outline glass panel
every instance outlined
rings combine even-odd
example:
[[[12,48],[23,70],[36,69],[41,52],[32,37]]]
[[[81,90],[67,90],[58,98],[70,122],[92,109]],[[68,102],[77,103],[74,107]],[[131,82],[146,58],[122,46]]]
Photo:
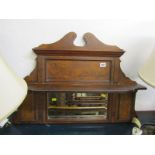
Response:
[[[107,110],[108,94],[106,93],[86,93],[80,92],[76,93],[70,92],[51,92],[53,93],[48,93],[48,115],[48,119],[66,117],[88,117],[93,116],[97,117],[98,116],[102,116],[104,120],[105,119],[107,118]]]

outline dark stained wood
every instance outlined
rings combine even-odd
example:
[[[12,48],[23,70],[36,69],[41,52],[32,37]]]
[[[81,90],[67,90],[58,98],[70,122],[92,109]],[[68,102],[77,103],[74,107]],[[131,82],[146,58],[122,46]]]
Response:
[[[23,103],[20,107],[18,111],[19,112],[15,112],[15,118],[17,118],[13,121],[19,122],[17,121],[24,122],[34,122],[38,119],[37,118],[36,103],[34,101],[35,95],[34,97],[34,92],[30,91],[29,91],[27,96]]]
[[[120,94],[119,97],[118,113],[117,117],[118,119],[119,120],[131,120],[132,119],[131,116],[131,112],[132,108],[131,110],[132,104],[132,94],[130,93],[126,94]]]
[[[83,85],[79,83],[80,84],[74,84],[68,85],[63,83],[63,84],[59,82],[60,83],[52,84],[53,85],[49,84],[45,83],[46,84],[32,84],[29,86],[29,90],[36,91],[66,91],[66,87],[67,87],[67,91],[73,92],[75,91],[82,92],[80,91],[87,92],[94,92],[94,89],[97,92],[106,92],[110,93],[111,92],[120,93],[131,92],[129,91],[136,92],[138,90],[144,90],[144,88],[143,86],[138,84],[136,85],[118,85],[114,84],[108,85],[104,85],[104,83],[97,83],[93,82],[89,83],[84,83]]]
[[[37,63],[35,68],[31,74],[24,79],[28,82],[29,92],[27,97],[22,105],[18,111],[13,118],[13,123],[55,123],[53,124],[62,123],[88,123],[125,122],[129,122],[135,114],[134,108],[135,102],[135,95],[137,91],[145,89],[146,88],[138,84],[127,77],[125,75],[120,68],[120,56],[125,52],[118,47],[105,44],[98,40],[93,34],[89,33],[84,34],[85,45],[81,47],[73,44],[76,34],[73,32],[71,32],[66,35],[60,40],[54,43],[50,44],[43,44],[33,49],[33,50],[37,55]],[[54,119],[48,119],[48,110],[47,112],[48,101],[47,97],[49,92],[105,92],[109,94],[107,109],[107,119],[105,119],[101,116],[92,116],[85,118],[80,117],[76,116],[75,118],[64,118],[62,117]]]
[[[79,51],[81,55],[81,52],[89,51],[89,53],[87,53],[88,56],[90,52],[94,52],[92,53],[94,54],[108,54],[108,52],[110,52],[115,55],[119,55],[119,56],[123,54],[124,53],[123,50],[116,46],[108,45],[105,44],[98,40],[93,34],[89,33],[85,33],[83,37],[84,41],[85,41],[85,45],[81,47],[82,46],[75,46],[73,43],[76,37],[76,33],[72,32],[66,34],[62,39],[54,43],[50,44],[43,44],[38,47],[34,48],[33,49],[36,54],[51,54],[55,52],[50,52],[51,50],[57,52],[57,54],[62,51],[67,51],[75,53]]]

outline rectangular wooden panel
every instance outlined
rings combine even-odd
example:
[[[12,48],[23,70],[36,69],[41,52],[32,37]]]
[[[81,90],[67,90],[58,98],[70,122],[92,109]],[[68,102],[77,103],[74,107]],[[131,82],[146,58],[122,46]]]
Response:
[[[19,108],[16,114],[15,114],[13,119],[15,123],[22,122],[32,122],[37,120],[36,104],[35,102],[34,104],[34,93],[29,91],[27,96],[22,104]]]
[[[126,94],[120,94],[120,100],[119,105],[118,109],[119,107],[118,112],[118,119],[121,120],[126,120],[126,121],[131,119],[131,115],[132,101],[132,94],[130,93]]]
[[[62,81],[66,81],[64,82],[71,81],[78,81],[95,82],[109,82],[111,77],[110,69],[111,67],[111,62],[109,61],[97,61],[79,60],[47,60],[45,66],[46,70],[45,77],[45,82]]]

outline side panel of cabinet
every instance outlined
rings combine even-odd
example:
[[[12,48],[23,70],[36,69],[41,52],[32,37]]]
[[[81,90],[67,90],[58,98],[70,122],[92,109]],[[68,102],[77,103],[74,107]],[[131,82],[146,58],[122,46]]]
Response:
[[[117,119],[120,121],[131,121],[131,120],[133,116],[134,108],[134,104],[133,99],[134,95],[131,93],[125,93],[127,94],[123,94],[119,95],[119,99],[118,110]]]
[[[27,96],[24,101],[21,105],[17,110],[15,113],[15,115],[13,117],[13,122],[17,123],[20,122],[24,122],[35,121],[37,118],[36,109],[36,105],[34,101],[34,93],[30,91],[29,91]]]
[[[112,103],[111,118],[111,122],[127,122],[131,121],[131,120],[134,115],[134,100],[135,94],[133,93],[120,93],[122,94],[117,93],[115,94],[113,94],[112,99]]]
[[[38,119],[36,123],[45,123],[45,115],[46,111],[45,113],[46,109],[46,105],[47,99],[46,92],[35,92],[35,102],[37,105],[37,111],[36,109],[37,113],[38,118],[37,116]]]
[[[35,92],[29,91],[27,96],[24,101],[15,113],[12,118],[13,123],[43,123],[44,119],[44,113],[45,109],[44,111],[45,99],[45,93],[37,92]]]
[[[120,100],[118,112],[118,119],[121,120],[129,120],[131,116],[130,112],[131,114],[131,105],[132,103],[130,98],[132,98],[130,96],[132,95],[126,94],[121,95],[123,94],[120,95]]]

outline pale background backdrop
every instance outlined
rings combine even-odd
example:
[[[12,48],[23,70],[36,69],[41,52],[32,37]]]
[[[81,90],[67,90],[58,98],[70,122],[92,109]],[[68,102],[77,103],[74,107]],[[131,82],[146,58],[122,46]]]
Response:
[[[0,54],[6,61],[16,72],[19,76],[24,77],[28,75],[33,69],[35,65],[35,56],[33,53],[32,48],[37,46],[43,43],[49,43],[54,42],[58,40],[64,36],[67,32],[73,31],[77,33],[77,38],[75,41],[75,45],[83,45],[84,43],[82,39],[83,33],[90,32],[95,34],[97,38],[98,38],[105,43],[109,44],[113,44],[118,46],[127,52],[121,57],[121,67],[125,74],[132,79],[144,85],[148,88],[146,91],[140,91],[137,96],[136,101],[136,110],[155,110],[155,90],[144,83],[139,78],[137,73],[140,68],[147,59],[153,50],[155,50],[155,21],[138,21],[116,20],[0,20]]]

